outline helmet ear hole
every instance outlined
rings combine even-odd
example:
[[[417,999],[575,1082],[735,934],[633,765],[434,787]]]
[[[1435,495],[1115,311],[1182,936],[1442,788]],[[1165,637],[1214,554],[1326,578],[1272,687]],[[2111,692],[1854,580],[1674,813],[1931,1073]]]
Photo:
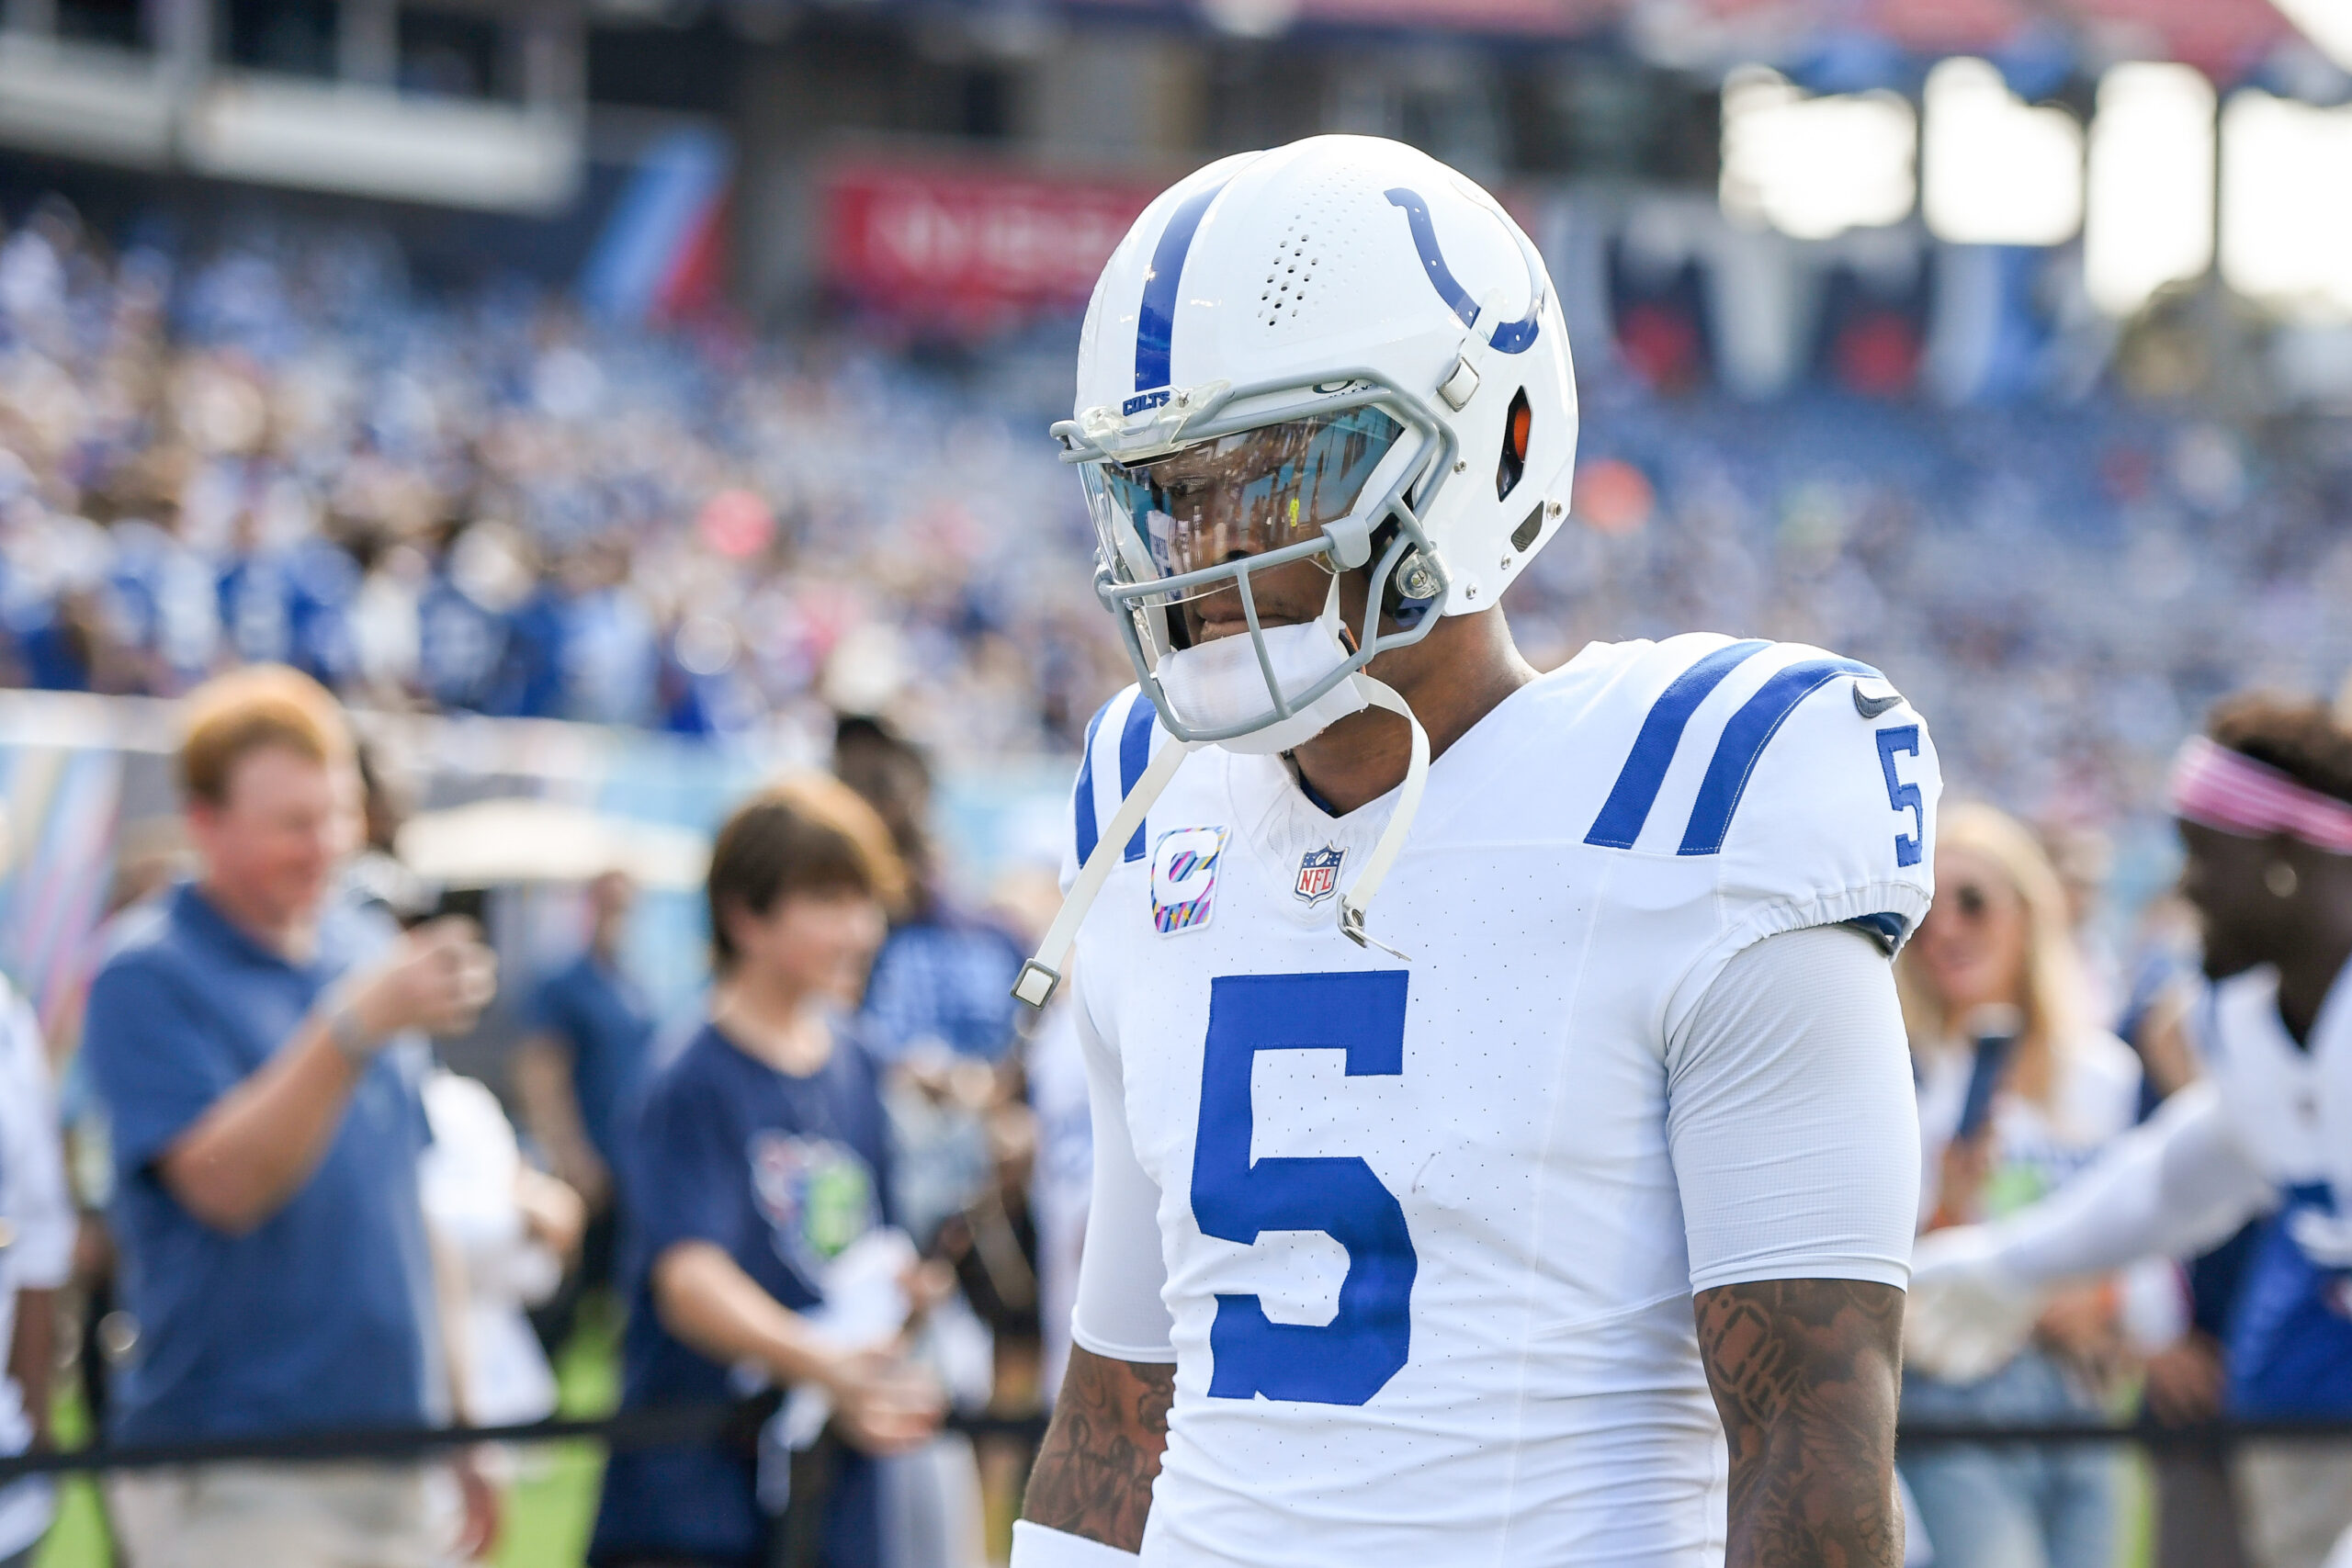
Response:
[[[1532,432],[1532,408],[1524,387],[1516,391],[1506,414],[1496,482],[1498,500],[1507,498],[1523,476]]]

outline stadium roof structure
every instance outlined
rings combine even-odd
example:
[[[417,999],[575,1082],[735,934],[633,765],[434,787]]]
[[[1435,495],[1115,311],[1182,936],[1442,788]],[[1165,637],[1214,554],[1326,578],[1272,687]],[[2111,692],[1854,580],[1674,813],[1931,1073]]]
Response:
[[[2242,74],[2296,29],[2268,0],[1196,0],[1210,23],[1240,33],[1272,34],[1300,28],[1368,28],[1568,39],[1598,37],[1623,29],[1639,47],[1654,42],[1687,62],[1802,50],[1826,35],[1863,35],[1918,55],[1995,51],[2061,31],[2098,57],[2171,58],[2226,80]],[[1190,0],[1072,0],[1079,10],[1146,12],[1193,7]]]

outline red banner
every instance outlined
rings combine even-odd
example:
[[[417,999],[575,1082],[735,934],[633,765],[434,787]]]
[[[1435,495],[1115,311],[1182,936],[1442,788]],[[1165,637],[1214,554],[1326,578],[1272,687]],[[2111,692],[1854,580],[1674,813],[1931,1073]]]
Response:
[[[1013,173],[982,164],[869,162],[840,164],[823,178],[821,198],[824,274],[832,289],[857,305],[914,322],[987,331],[1042,312],[1082,310],[1102,265],[1135,219],[1162,186],[1159,183]]]

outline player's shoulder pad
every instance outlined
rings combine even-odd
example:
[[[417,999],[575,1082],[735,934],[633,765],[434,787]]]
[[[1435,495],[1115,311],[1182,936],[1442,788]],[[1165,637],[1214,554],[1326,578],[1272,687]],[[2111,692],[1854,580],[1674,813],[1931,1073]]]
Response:
[[[1618,684],[1642,713],[1623,761],[1584,840],[1589,845],[1713,862],[1716,892],[1727,919],[1768,931],[1852,920],[1871,924],[1891,949],[1924,914],[1930,895],[1934,813],[1941,782],[1927,725],[1878,670],[1805,645],[1693,635],[1630,650]]]
[[[1061,881],[1067,890],[1148,764],[1156,746],[1170,739],[1157,721],[1156,708],[1136,684],[1130,684],[1110,698],[1089,721],[1082,757],[1073,790],[1071,833],[1067,841]],[[1146,856],[1148,824],[1137,829],[1124,851],[1124,862],[1140,861]]]

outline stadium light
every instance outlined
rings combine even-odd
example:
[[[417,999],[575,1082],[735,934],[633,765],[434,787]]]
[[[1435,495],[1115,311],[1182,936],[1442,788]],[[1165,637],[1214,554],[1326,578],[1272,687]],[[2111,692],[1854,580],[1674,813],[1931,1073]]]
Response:
[[[1961,243],[2052,245],[2071,238],[2082,225],[2084,132],[2075,118],[2063,108],[2030,107],[2009,92],[1998,70],[1984,60],[1962,57],[1942,61],[1928,73],[1923,95],[1922,206],[1928,226],[1939,239]]]
[[[2352,320],[2352,204],[2343,199],[2344,171],[2352,165],[2352,109],[2323,109],[2251,89],[2233,94],[2222,111],[2220,249],[2222,276],[2238,292],[2307,321]]]
[[[2165,284],[2201,276],[2212,264],[2214,246],[2214,91],[2205,77],[2192,67],[2174,63],[2135,62],[2114,65],[2101,79],[2088,140],[2085,254],[2086,288],[2094,305],[2113,316],[2129,315]]]
[[[1896,94],[1883,91],[1810,98],[1776,72],[1751,65],[1733,71],[1723,88],[1721,205],[1734,220],[1769,226],[1799,239],[1826,239],[1852,228],[1880,226],[1900,221],[1910,213],[1917,195],[1917,127],[1911,107]]]
[[[2276,6],[2317,49],[2341,68],[2352,71],[2352,6],[2344,0],[2272,0]]]

